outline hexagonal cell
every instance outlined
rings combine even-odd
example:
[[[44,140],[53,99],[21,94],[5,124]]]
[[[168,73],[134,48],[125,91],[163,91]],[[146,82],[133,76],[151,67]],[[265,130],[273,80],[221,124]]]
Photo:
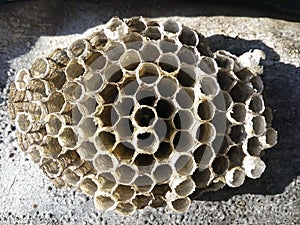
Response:
[[[116,133],[118,134],[119,138],[123,140],[130,139],[132,136],[134,129],[133,125],[132,124],[131,119],[127,118],[121,118],[118,122],[115,127]]]
[[[86,138],[91,137],[96,133],[97,127],[96,125],[93,117],[87,117],[82,120],[79,126],[79,133],[80,137]]]
[[[33,78],[38,78],[38,77],[42,78],[46,76],[50,71],[50,65],[47,59],[45,58],[36,58],[30,68],[30,73]]]
[[[158,63],[162,71],[166,72],[167,73],[171,73],[177,70],[179,67],[180,62],[178,58],[175,54],[171,53],[163,53],[165,54],[161,54],[158,60]]]
[[[113,190],[113,194],[118,201],[127,201],[129,200],[134,196],[135,192],[131,186],[122,185],[118,185],[114,191]]]
[[[260,77],[259,76],[256,76],[252,77],[250,81],[252,85],[254,90],[258,93],[262,93],[263,89],[264,88],[263,83]]]
[[[138,77],[141,82],[142,85],[144,83],[150,85],[154,83],[159,77],[160,73],[158,68],[155,64],[151,63],[143,63],[139,68],[138,73]]]
[[[227,51],[223,50],[219,50],[215,52],[216,61],[219,67],[221,67],[227,70],[233,70],[234,68],[235,63],[234,61],[236,58],[229,54]]]
[[[218,71],[217,75],[217,79],[221,89],[226,91],[230,91],[232,88],[236,83],[237,82],[234,77],[232,73],[229,71],[223,68],[222,68]]]
[[[103,83],[103,80],[101,74],[97,72],[90,72],[85,75],[82,80],[83,85],[86,92],[94,92],[100,89]]]
[[[237,84],[231,89],[230,94],[234,102],[240,102],[245,103],[246,99],[247,101],[253,93],[253,90],[249,83],[245,83],[237,82]]]
[[[110,105],[103,105],[101,110],[100,113],[97,113],[96,116],[100,118],[102,122],[102,126],[108,127],[113,126],[114,126],[119,119],[119,116],[115,109],[113,105],[109,104]]]
[[[128,184],[132,183],[133,179],[135,178],[136,174],[135,170],[130,167],[130,166],[123,164],[121,165],[119,165],[114,172],[115,177],[118,181],[119,183],[124,184]]]
[[[125,52],[125,48],[122,43],[116,42],[110,42],[110,44],[107,49],[106,51],[106,55],[108,59],[112,61],[116,61],[120,59],[121,55]]]
[[[153,88],[140,88],[136,95],[136,99],[140,105],[143,105],[154,106],[154,104],[157,98],[156,94]]]
[[[225,133],[227,130],[228,123],[227,119],[226,114],[225,112],[216,112],[212,120],[211,121],[211,122],[213,125],[215,129],[217,134],[225,134]]]
[[[208,143],[212,141],[215,137],[216,133],[214,127],[211,123],[207,122],[206,122],[202,124],[198,127],[196,134],[196,137],[199,142],[203,144],[204,143]]]
[[[193,174],[192,177],[195,183],[198,188],[204,188],[208,186],[213,177],[212,173],[209,168],[202,170],[204,169],[198,168],[197,168]]]
[[[179,36],[179,41],[184,45],[192,46],[196,46],[198,43],[198,37],[197,33],[190,28],[186,26],[182,26],[182,28],[181,32]]]
[[[66,66],[70,59],[68,56],[67,51],[64,49],[62,49],[58,48],[54,50],[47,56],[57,64],[62,67]]]
[[[153,201],[152,201],[150,206],[154,208],[163,207],[167,206],[166,205],[166,201],[165,196],[167,193],[168,192],[172,191],[171,190],[168,184],[163,184],[159,185],[155,185],[153,189],[152,188],[152,193],[154,197]]]
[[[218,67],[216,62],[213,58],[204,56],[200,59],[199,66],[199,67],[201,71],[208,75],[213,75],[217,73],[218,71]]]
[[[139,133],[140,132],[135,132],[134,135],[134,140],[133,140],[139,150],[141,150],[144,152],[155,152],[159,142],[157,137],[154,132],[150,131],[143,131],[143,130]]]
[[[150,154],[143,154],[139,153],[135,158],[134,163],[137,167],[139,172],[142,173],[151,173],[153,166],[155,162],[155,161],[154,157]]]
[[[150,201],[154,198],[152,196],[144,195],[138,195],[133,199],[132,203],[133,201],[133,203],[137,208],[138,209],[142,209],[149,205]]]
[[[100,93],[100,95],[103,99],[106,104],[113,103],[118,99],[119,91],[118,86],[114,83],[107,83],[107,84],[104,88]]]
[[[277,136],[277,131],[274,129],[270,127],[271,128],[268,128],[265,135],[266,135],[266,143],[268,148],[273,146],[276,145],[278,137]]]
[[[114,149],[112,153],[113,153],[116,158],[120,161],[124,160],[128,160],[128,161],[132,160],[135,150],[133,146],[130,142],[119,142]]]
[[[181,63],[185,63],[191,65],[192,65],[196,64],[197,60],[197,56],[194,51],[194,49],[186,46],[182,46],[178,53],[177,54],[178,57]]]
[[[114,165],[112,157],[108,154],[99,154],[94,158],[93,163],[93,165],[95,169],[99,172],[107,172],[114,167]]]
[[[194,151],[193,156],[194,154],[194,159],[200,169],[204,169],[208,167],[211,164],[215,157],[215,153],[211,146],[204,144],[202,145],[201,145]]]
[[[171,117],[174,113],[175,109],[173,104],[169,101],[164,99],[160,99],[157,103],[155,109],[156,107],[156,110],[158,117],[166,119],[167,118]]]
[[[78,139],[77,135],[71,127],[64,127],[59,134],[58,139],[59,144],[64,147],[67,148],[74,148],[76,146]]]
[[[124,97],[120,99],[121,100],[117,102],[116,106],[115,106],[117,110],[119,115],[122,116],[130,116],[132,111],[133,111],[133,110],[135,103],[133,99],[129,97]]]
[[[109,82],[117,83],[118,82],[123,78],[123,72],[119,65],[115,64],[109,64],[105,69],[103,73],[106,80]]]
[[[265,119],[267,126],[268,127],[270,127],[272,123],[273,117],[271,108],[267,107],[266,106],[264,113],[263,111],[263,115]]]
[[[237,123],[243,123],[245,120],[247,112],[246,106],[242,103],[235,103],[232,109],[229,114],[236,124]]]
[[[263,149],[262,144],[257,137],[252,137],[248,139],[247,146],[247,152],[252,156],[260,156],[261,152]]]
[[[96,136],[95,140],[96,148],[101,150],[104,151],[110,151],[116,142],[115,134],[111,132],[103,130],[102,131],[101,130],[97,136]]]
[[[233,105],[233,101],[230,95],[227,91],[220,91],[218,95],[213,99],[213,102],[217,109],[221,111],[226,111]]]
[[[140,33],[145,30],[146,26],[144,19],[141,17],[135,16],[137,17],[132,17],[128,20],[125,21],[128,27],[130,32],[136,32]]]
[[[261,95],[255,95],[251,97],[251,100],[249,106],[249,110],[250,108],[253,112],[257,113],[261,113],[263,112],[265,108],[263,99]]]
[[[261,135],[266,131],[266,127],[267,125],[264,117],[259,115],[257,115],[252,118],[252,122],[253,130],[256,135]]]
[[[152,107],[144,106],[142,107],[141,107],[135,112],[134,117],[135,120],[138,125],[142,127],[148,127],[153,125],[156,119],[155,118],[156,116],[153,108]]]
[[[107,61],[105,57],[102,53],[98,52],[90,52],[88,56],[84,57],[86,58],[85,64],[89,67],[90,67],[90,70],[92,73],[97,70],[97,71],[101,70],[106,67]]]
[[[72,125],[78,125],[78,124],[82,118],[83,116],[79,109],[77,105],[73,105],[73,107],[70,114],[72,115],[70,115],[72,122],[71,121]]]
[[[160,164],[154,169],[153,174],[154,178],[156,182],[156,184],[160,184],[165,182],[169,180],[173,172],[171,166],[167,164]]]
[[[229,162],[228,158],[227,158],[223,156],[219,156],[217,157],[216,157],[212,164],[212,168],[215,173],[219,175],[221,175],[227,170],[229,166]]]
[[[18,113],[16,117],[15,122],[17,130],[21,130],[20,131],[25,133],[29,132],[29,131],[31,128],[32,119],[30,114],[25,112],[21,112],[23,113]],[[59,125],[58,123],[57,125]]]
[[[160,161],[166,159],[168,159],[173,150],[173,149],[172,145],[168,142],[160,142],[160,144],[157,150],[154,154],[155,158]]]
[[[236,76],[242,81],[247,82],[254,76],[256,76],[247,68],[245,68],[236,72],[235,73]]]
[[[191,111],[189,110],[178,110],[173,120],[174,124],[176,128],[176,129],[189,130],[194,122],[194,117]]]
[[[152,40],[156,40],[161,39],[162,34],[161,33],[159,29],[159,27],[153,26],[149,26],[145,29],[144,33],[144,37],[145,36]]]
[[[201,92],[206,95],[210,96],[211,98],[217,96],[219,94],[220,90],[219,83],[218,85],[217,79],[212,76],[203,76],[200,82],[201,88]]]
[[[189,88],[181,88],[177,94],[176,96],[176,100],[180,107],[184,109],[189,109],[193,106],[195,97],[194,94],[193,90]]]
[[[128,28],[124,21],[120,19],[117,17],[113,17],[107,22],[104,29],[103,28],[104,32],[109,39],[115,40],[121,38],[127,34],[128,30]]]
[[[77,59],[72,59],[68,64],[65,69],[67,79],[72,80],[78,78],[84,74],[85,72],[85,68],[81,65]]]
[[[146,175],[140,175],[139,178],[138,176],[134,182],[134,186],[135,185],[139,193],[140,192],[149,192],[153,186],[155,182],[154,182],[150,176]]]
[[[174,149],[178,152],[187,152],[191,150],[194,146],[194,140],[190,132],[191,131],[177,131],[174,137],[173,141]]]
[[[159,41],[159,46],[163,53],[172,52],[176,52],[178,48],[178,45],[174,42],[176,41],[168,39],[164,39]]]
[[[245,178],[245,171],[240,167],[235,167],[227,171],[225,176],[226,184],[231,187],[237,187],[241,186],[244,182]]]
[[[173,124],[173,122],[170,118],[169,120],[158,118],[154,126],[154,130],[156,134],[157,135],[159,140],[162,141],[166,139],[170,139],[171,135],[175,132],[175,128]]]
[[[212,146],[214,150],[217,155],[224,155],[228,152],[229,148],[230,145],[232,144],[230,138],[227,137],[227,136],[220,134],[222,135],[216,135],[216,136],[212,143]]]
[[[199,117],[200,117],[201,120],[206,120],[208,121],[212,119],[214,115],[215,111],[215,107],[214,107],[213,103],[207,100],[203,100],[205,101],[200,102],[198,106],[197,112]]]
[[[78,107],[82,114],[85,115],[89,115],[93,114],[96,110],[96,108],[98,105],[98,104],[95,98],[93,97],[84,96],[84,98],[79,102],[78,103]]]
[[[131,214],[136,211],[135,206],[131,203],[129,203],[119,202],[115,210],[116,210],[117,213],[121,215],[126,216],[130,214]]]
[[[77,40],[70,45],[68,49],[70,52],[74,57],[78,57],[84,53],[84,52],[88,51],[89,47],[89,43],[85,40],[84,39],[81,39]]]
[[[232,141],[237,144],[242,142],[246,137],[247,135],[245,129],[246,128],[242,125],[234,125],[236,126],[232,126],[230,131],[229,135]]]
[[[171,33],[176,33],[180,31],[181,27],[181,25],[177,22],[171,19],[166,20],[163,24],[164,30]]]
[[[189,197],[185,197],[183,198],[179,198],[173,201],[172,201],[171,205],[172,203],[172,209],[173,207],[174,211],[179,212],[179,213],[187,211],[191,204],[191,201]]]
[[[195,188],[195,183],[191,177],[188,177],[180,183],[175,187],[175,192],[178,196],[183,197],[184,197],[188,196],[194,192]]]
[[[242,145],[234,145],[236,146],[231,146],[227,154],[231,163],[233,163],[237,165],[242,165],[243,160],[246,155],[243,150],[242,147]]]
[[[130,71],[134,71],[137,68],[141,61],[139,54],[136,50],[130,49],[128,50],[126,50],[124,54],[121,56],[120,60],[120,64],[122,67],[123,68]]]
[[[135,32],[133,32],[128,34],[123,38],[123,42],[125,43],[127,49],[131,49],[138,50],[142,47],[143,41],[143,39],[141,35]]]
[[[181,66],[181,67],[177,74],[176,75],[177,80],[178,80],[180,85],[184,87],[191,87],[195,85],[196,78],[196,74],[194,68],[190,66]]]
[[[81,158],[85,159],[86,160],[92,160],[97,152],[97,150],[92,142],[87,141],[83,141],[85,142],[82,142],[80,146],[78,147],[77,151]]]
[[[122,94],[123,95],[127,95],[131,97],[135,94],[139,86],[138,82],[137,81],[134,77],[126,77],[123,82],[123,83],[120,84],[120,90]]]
[[[246,156],[243,161],[243,165],[242,166],[245,170],[245,174],[250,178],[255,179],[259,178],[264,171],[266,167],[265,163],[258,157],[252,156]]]
[[[67,169],[63,171],[62,178],[66,183],[76,186],[79,181],[80,181],[80,177],[74,173],[75,172],[70,169],[68,167]]]
[[[49,97],[48,102],[47,100],[46,105],[48,112],[48,113],[59,112],[63,107],[65,103],[65,100],[63,94],[58,92],[52,92]]]
[[[176,81],[177,80],[170,76],[163,76],[160,80],[158,84],[157,83],[157,88],[160,95],[165,98],[168,98],[174,95],[178,88],[178,85]]]
[[[180,155],[176,161],[175,166],[175,168],[178,174],[183,176],[188,175],[190,175],[195,170],[196,166],[195,162],[192,156],[190,155]]]
[[[55,70],[57,71],[52,71],[51,74],[51,78],[47,78],[46,80],[48,80],[51,84],[54,87],[58,90],[62,90],[61,89],[64,85],[66,81],[66,76],[64,72],[62,71],[61,71]]]
[[[87,37],[87,41],[88,39],[89,41],[94,48],[103,50],[104,46],[106,45],[108,40],[103,30],[101,30],[96,32],[95,32],[91,35]]]
[[[116,185],[116,181],[114,177],[110,172],[105,172],[107,173],[103,173],[99,174],[95,181],[97,185],[99,190],[105,192],[111,192],[115,185]]]
[[[17,72],[15,79],[15,83],[17,90],[24,91],[25,91],[26,87],[27,84],[31,76],[29,70],[27,69],[21,69],[21,70]]]
[[[97,190],[97,186],[95,182],[90,178],[85,178],[83,179],[82,179],[79,186],[80,188],[85,194],[90,195],[94,195]]]
[[[34,79],[30,79],[27,85],[26,89],[29,90],[34,97],[34,100],[40,100],[44,97],[47,97],[46,91],[47,93],[46,86],[48,90],[49,88],[47,84],[47,83],[40,79],[36,79],[38,78]]]
[[[82,87],[79,83],[75,82],[67,82],[63,89],[64,96],[67,101],[75,102],[76,101],[82,96],[83,92]]]
[[[106,195],[96,195],[94,198],[94,203],[96,208],[101,211],[106,211],[110,210],[114,208],[116,203],[114,199],[110,196],[109,195],[105,196]]]
[[[140,54],[143,61],[148,62],[154,62],[158,59],[160,55],[160,51],[156,45],[151,43],[148,43],[144,45],[140,51]]]

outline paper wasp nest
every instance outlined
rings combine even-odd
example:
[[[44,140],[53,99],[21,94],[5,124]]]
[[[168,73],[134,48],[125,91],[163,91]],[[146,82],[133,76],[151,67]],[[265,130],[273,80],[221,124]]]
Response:
[[[36,59],[30,68],[19,71],[11,89],[8,107],[11,117],[15,121],[19,145],[58,187],[73,186],[94,197],[95,207],[100,210],[116,210],[119,214],[127,215],[147,206],[156,207],[168,206],[178,212],[186,211],[191,203],[190,197],[197,187],[202,192],[220,189],[226,184],[234,188],[242,185],[246,176],[254,179],[260,177],[266,167],[260,156],[262,151],[275,145],[277,140],[277,133],[271,126],[271,111],[265,107],[262,95],[263,83],[259,75],[263,72],[258,60],[265,55],[258,49],[238,57],[224,51],[211,52],[203,36],[196,31],[173,20],[167,20],[162,23],[146,21],[138,16],[124,21],[113,17],[105,27],[87,37],[76,41],[65,49],[55,49],[48,57]]]

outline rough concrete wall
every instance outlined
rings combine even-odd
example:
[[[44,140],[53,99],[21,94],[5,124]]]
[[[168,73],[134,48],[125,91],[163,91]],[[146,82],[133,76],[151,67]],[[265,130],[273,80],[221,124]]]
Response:
[[[211,6],[180,2],[172,5],[170,0],[165,3],[153,3],[148,2],[120,3],[122,1],[102,1],[98,4],[87,1],[65,1],[60,3],[51,1],[22,1],[0,5],[0,170],[0,224],[300,224],[300,123],[299,119],[300,109],[300,27],[299,18],[294,18],[294,22],[262,17],[263,16],[278,17],[273,14],[255,10]],[[240,54],[250,49],[259,48],[266,52],[267,58],[263,61],[265,92],[268,103],[274,110],[274,127],[279,131],[279,143],[262,157],[268,168],[259,180],[247,180],[243,186],[236,189],[226,188],[218,192],[197,196],[188,212],[181,214],[172,213],[167,209],[148,209],[136,213],[132,216],[124,218],[117,216],[114,212],[102,213],[95,210],[91,199],[75,190],[57,190],[35,165],[18,149],[13,126],[9,121],[6,108],[6,101],[8,97],[8,86],[13,79],[17,70],[30,65],[35,57],[46,55],[52,49],[66,46],[76,39],[86,30],[105,22],[113,15],[124,17],[143,15],[148,17],[181,16],[176,19],[195,28],[207,37],[213,50],[225,49],[235,54]],[[236,15],[238,11],[240,16],[222,16],[225,15]]]

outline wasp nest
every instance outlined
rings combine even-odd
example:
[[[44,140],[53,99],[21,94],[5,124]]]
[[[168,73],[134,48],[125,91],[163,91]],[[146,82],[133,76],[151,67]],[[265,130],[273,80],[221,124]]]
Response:
[[[258,61],[264,55],[261,51],[255,50],[238,57],[224,51],[211,52],[203,36],[196,31],[171,19],[161,23],[137,17],[122,21],[117,18],[111,19],[104,28],[83,39],[78,40],[65,49],[55,49],[48,57],[36,59],[30,68],[21,70],[12,84],[8,106],[10,114],[16,125],[19,145],[57,186],[73,186],[94,197],[94,202],[97,209],[105,211],[115,209],[119,214],[126,215],[148,206],[155,207],[168,206],[178,212],[186,211],[191,203],[190,197],[197,187],[201,191],[219,190],[226,184],[234,188],[242,185],[246,176],[254,179],[260,177],[266,167],[260,156],[262,151],[276,144],[277,134],[271,126],[271,111],[265,107],[262,95],[263,84],[259,74],[263,73]]]

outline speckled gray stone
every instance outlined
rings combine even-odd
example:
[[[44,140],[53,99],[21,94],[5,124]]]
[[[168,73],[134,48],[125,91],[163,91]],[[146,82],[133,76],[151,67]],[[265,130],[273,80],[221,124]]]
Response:
[[[266,13],[244,9],[238,12],[244,16],[222,16],[234,14],[239,9],[181,3],[166,9],[166,3],[119,3],[122,1],[102,1],[98,4],[80,1],[64,1],[63,5],[58,5],[58,1],[40,1],[33,4],[22,1],[0,6],[0,154],[0,224],[158,224],[300,224],[300,124],[299,120],[300,110],[300,23],[260,17]],[[236,54],[240,54],[251,49],[259,48],[266,52],[267,58],[262,63],[264,67],[263,79],[265,86],[265,94],[269,105],[273,109],[274,127],[279,133],[279,143],[273,148],[267,151],[263,158],[268,168],[259,180],[247,179],[244,185],[238,189],[227,188],[215,193],[209,193],[196,198],[188,212],[181,214],[174,213],[167,209],[148,209],[140,211],[129,217],[120,217],[113,212],[101,213],[95,209],[92,200],[83,194],[70,189],[60,190],[55,188],[35,165],[18,149],[14,129],[8,118],[5,101],[8,97],[8,86],[14,78],[16,71],[24,67],[29,67],[35,57],[45,55],[52,49],[69,45],[72,41],[78,39],[83,32],[105,22],[112,16],[129,17],[140,14],[147,17],[174,16],[187,16],[174,18],[195,28],[208,38],[213,50],[224,49]],[[272,18],[272,13],[267,14]]]

